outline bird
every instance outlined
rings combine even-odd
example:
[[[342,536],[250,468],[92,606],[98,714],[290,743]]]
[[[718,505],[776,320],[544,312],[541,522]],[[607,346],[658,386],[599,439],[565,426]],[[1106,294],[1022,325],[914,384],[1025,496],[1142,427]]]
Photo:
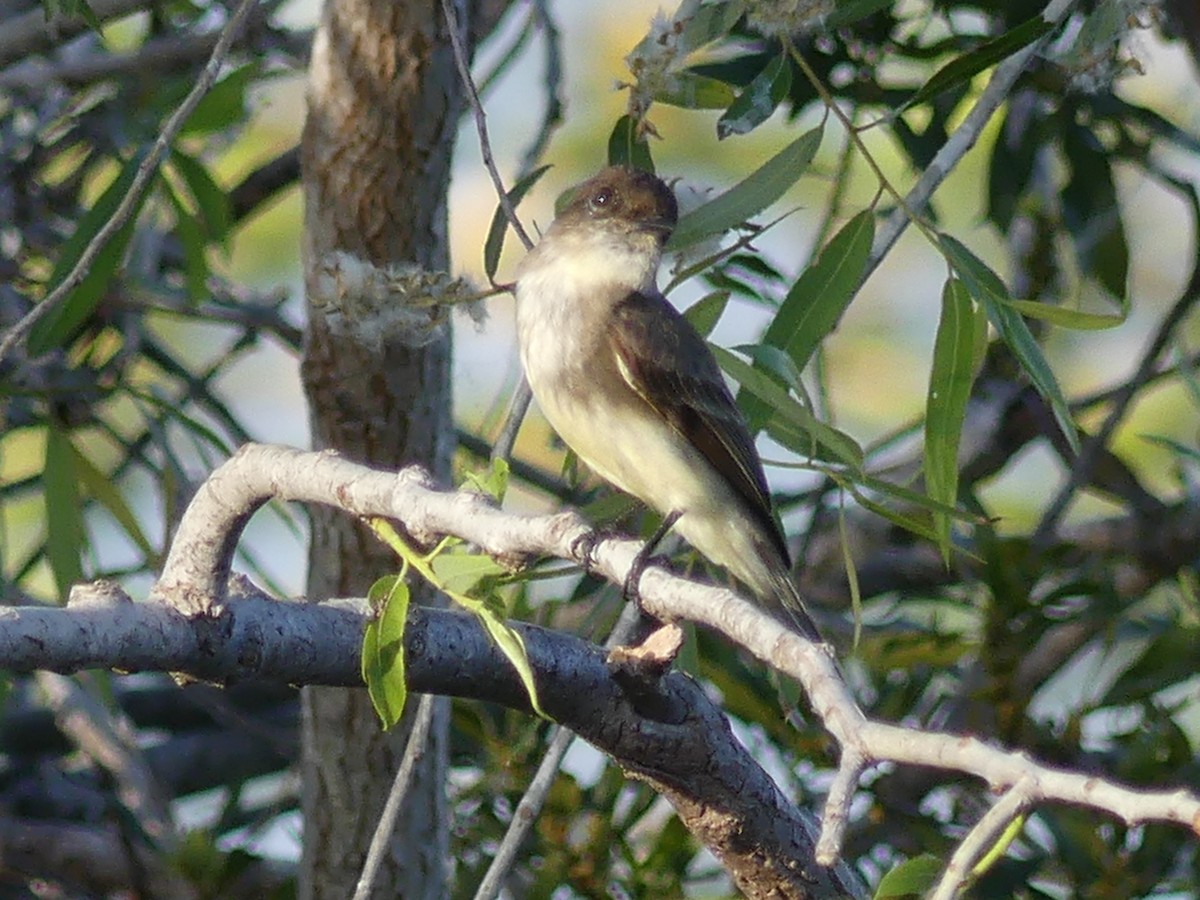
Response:
[[[531,391],[546,420],[580,460],[603,479],[656,511],[695,549],[746,586],[775,618],[814,643],[824,643],[792,580],[789,548],[772,508],[768,485],[753,438],[706,341],[657,288],[657,275],[665,243],[678,222],[678,205],[672,189],[654,174],[627,166],[608,166],[567,193],[564,205],[541,239],[516,267],[516,325],[520,358]]]

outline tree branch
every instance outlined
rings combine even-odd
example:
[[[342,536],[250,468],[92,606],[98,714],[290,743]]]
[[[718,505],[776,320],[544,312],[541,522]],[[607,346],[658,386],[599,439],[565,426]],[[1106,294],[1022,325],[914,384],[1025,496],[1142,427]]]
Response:
[[[655,687],[669,716],[648,718],[627,696],[612,677],[601,649],[577,638],[516,623],[527,648],[544,710],[552,717],[616,759],[622,767],[647,781],[674,803],[687,825],[718,855],[750,897],[770,886],[783,898],[855,893],[854,880],[846,871],[794,865],[794,861],[812,860],[814,825],[784,797],[731,732],[721,713],[688,677],[669,675]],[[77,590],[66,608],[23,608],[0,610],[0,666],[19,673],[41,668],[70,673],[85,668],[118,668],[129,671],[169,670],[220,683],[249,679],[343,686],[361,685],[359,654],[362,630],[369,614],[366,602],[345,600],[319,604],[271,600],[239,578],[224,600],[221,618],[188,618],[160,603],[135,603],[110,591]],[[472,616],[414,606],[406,633],[406,662],[410,690],[474,698],[528,711],[528,697],[511,665]]]
[[[431,544],[442,535],[455,534],[496,558],[508,561],[547,554],[585,565],[620,586],[642,546],[636,540],[597,538],[574,512],[532,517],[506,514],[478,493],[436,491],[421,470],[377,471],[330,454],[252,445],[243,448],[201,487],[184,516],[156,592],[169,605],[114,603],[101,591],[75,591],[68,611],[15,610],[0,617],[0,665],[19,670],[51,662],[48,637],[31,624],[51,616],[106,611],[120,620],[128,642],[133,615],[155,617],[154,627],[138,622],[139,634],[162,638],[168,623],[184,659],[125,658],[139,649],[113,642],[122,658],[88,658],[87,666],[181,669],[202,678],[269,677],[304,683],[358,684],[358,669],[345,663],[357,659],[363,608],[264,601],[235,579],[230,597],[224,590],[234,546],[249,515],[269,497],[327,503],[355,515],[393,518],[414,538]],[[912,729],[867,719],[858,707],[827,647],[815,645],[787,629],[764,611],[729,590],[695,584],[654,565],[641,577],[642,608],[663,621],[690,620],[716,630],[804,687],[812,707],[842,748],[841,768],[827,802],[817,860],[828,865],[837,858],[853,786],[864,767],[885,761],[970,774],[1001,792],[1021,783],[1032,804],[1054,800],[1103,810],[1129,823],[1158,820],[1200,830],[1200,797],[1185,790],[1137,791],[1094,776],[1037,764],[1022,753],[1001,750],[972,737]],[[598,650],[573,639],[520,625],[536,672],[542,704],[551,715],[652,781],[672,798],[693,829],[736,873],[743,857],[730,858],[729,835],[710,832],[697,805],[708,803],[704,794],[681,790],[677,765],[656,746],[630,748],[623,736],[604,731],[621,714],[623,730],[649,727],[635,709],[596,709],[591,705],[619,688],[591,667],[603,664]],[[434,618],[431,611],[417,610],[409,631],[409,671],[412,688],[491,700],[521,709],[528,705],[522,688],[475,626],[468,638],[462,617]],[[801,837],[788,826],[789,838],[748,830],[772,846],[802,847]],[[34,644],[17,637],[24,629],[39,639]],[[413,638],[437,621],[438,633]],[[486,672],[474,664],[487,657]]]
[[[88,243],[73,268],[53,290],[0,339],[0,364],[24,341],[35,324],[55,309],[83,280],[104,248],[132,216],[142,196],[151,185],[159,165],[179,131],[217,78],[224,60],[243,24],[258,0],[240,0],[239,5],[222,30],[209,59],[192,89],[166,122],[147,155],[138,166],[128,190],[111,216]]]

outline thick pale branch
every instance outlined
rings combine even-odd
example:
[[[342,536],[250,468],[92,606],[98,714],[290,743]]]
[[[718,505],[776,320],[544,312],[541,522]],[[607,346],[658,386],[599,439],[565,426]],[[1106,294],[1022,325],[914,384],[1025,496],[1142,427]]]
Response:
[[[278,447],[247,446],[220,468],[196,495],[183,520],[158,589],[168,605],[121,603],[102,590],[76,593],[69,610],[0,610],[0,665],[11,669],[104,667],[181,670],[202,678],[268,677],[303,683],[358,684],[357,655],[364,615],[362,607],[269,602],[236,581],[228,599],[219,590],[244,521],[268,496],[333,504],[351,514],[391,517],[419,541],[453,533],[501,560],[548,554],[590,566],[615,584],[623,584],[641,544],[613,537],[588,542],[589,528],[573,513],[531,517],[506,514],[478,493],[437,491],[420,470],[380,472],[327,453],[310,453]],[[730,772],[721,769],[722,752],[741,757],[720,714],[694,697],[691,682],[668,677],[662,685],[668,721],[651,720],[634,708],[610,676],[599,648],[529,626],[521,626],[537,676],[542,705],[550,714],[651,782],[671,799],[691,829],[725,861],[739,884],[805,884],[804,877],[778,868],[780,859],[812,859],[813,848],[797,812],[756,768],[751,780],[739,761]],[[692,583],[660,567],[648,567],[639,585],[646,611],[665,621],[689,619],[720,632],[803,686],[817,715],[843,749],[835,810],[827,809],[820,859],[836,859],[853,784],[865,765],[886,761],[966,773],[1002,792],[1019,785],[1030,803],[1065,802],[1105,811],[1129,823],[1159,820],[1200,830],[1200,797],[1186,790],[1133,790],[1097,777],[1040,765],[1023,754],[990,746],[975,738],[906,728],[868,720],[856,704],[828,648],[812,644],[731,591]],[[483,699],[525,709],[527,698],[506,662],[466,617],[415,609],[409,629],[408,668],[412,689]],[[55,636],[51,625],[63,617],[91,627]],[[762,846],[789,847],[798,855],[763,855]],[[766,820],[741,820],[758,809],[771,810]]]

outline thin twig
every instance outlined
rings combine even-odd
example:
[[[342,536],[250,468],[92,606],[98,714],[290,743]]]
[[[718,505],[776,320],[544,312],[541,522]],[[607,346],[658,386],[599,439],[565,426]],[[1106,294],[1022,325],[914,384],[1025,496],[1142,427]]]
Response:
[[[425,754],[433,718],[435,697],[431,694],[423,694],[420,701],[402,760],[392,785],[372,838],[360,877],[352,900],[368,900],[372,893],[375,879],[388,846],[417,764]]]
[[[472,78],[466,52],[462,42],[459,23],[451,0],[442,0],[442,6],[447,22],[457,67],[473,113],[480,144],[482,160],[493,182],[500,206],[509,222],[527,250],[532,249],[533,243],[517,216],[497,168],[492,154],[485,113]],[[515,390],[505,423],[494,445],[492,459],[508,459],[532,397],[527,381],[522,373]]]
[[[486,122],[486,116],[473,81],[457,15],[452,0],[442,0],[441,4],[447,24],[456,64],[473,114],[480,143],[482,160],[493,182],[501,208],[526,249],[532,249],[533,243],[518,218],[495,163],[491,148]]]
[[[504,879],[512,868],[518,851],[544,806],[547,797],[553,785],[564,755],[575,737],[574,732],[555,724],[543,758],[513,814],[511,822],[483,879],[476,890],[473,900],[491,900],[498,895]],[[609,649],[629,640],[642,614],[634,604],[627,604],[605,645]]]
[[[258,0],[242,0],[224,27],[208,61],[188,95],[167,121],[148,154],[139,165],[129,189],[110,218],[91,240],[70,272],[57,287],[9,330],[0,343],[0,364],[24,341],[35,324],[56,308],[83,280],[109,241],[124,227],[153,181],[160,164],[183,125],[215,81],[238,32]]]
[[[875,270],[910,222],[909,210],[919,213],[927,204],[935,191],[968,151],[974,146],[987,123],[995,112],[1009,97],[1009,92],[1029,62],[1052,38],[1053,30],[997,66],[990,81],[962,123],[940,149],[903,201],[884,222],[880,228],[863,274],[863,282]],[[1057,26],[1078,0],[1052,0],[1042,12],[1042,19]]]
[[[1100,428],[1084,444],[1072,467],[1067,480],[1047,509],[1031,539],[1034,548],[1044,547],[1053,537],[1059,521],[1076,492],[1090,481],[1094,468],[1137,393],[1154,377],[1159,358],[1167,347],[1176,329],[1191,312],[1200,298],[1200,257],[1194,263],[1188,283],[1169,312],[1159,325],[1132,378],[1117,391],[1112,402],[1112,407]],[[1188,197],[1192,210],[1193,226],[1200,225],[1200,196],[1189,190]]]
[[[974,826],[955,851],[930,900],[954,900],[960,890],[972,876],[976,865],[992,848],[1008,826],[1030,805],[1030,796],[1027,783],[1021,782],[1009,789]]]
[[[538,165],[554,132],[563,119],[564,105],[559,92],[562,79],[561,35],[551,14],[546,0],[533,0],[533,13],[534,19],[543,32],[546,47],[544,81],[547,97],[547,104],[539,131],[522,158],[521,169],[522,177]]]

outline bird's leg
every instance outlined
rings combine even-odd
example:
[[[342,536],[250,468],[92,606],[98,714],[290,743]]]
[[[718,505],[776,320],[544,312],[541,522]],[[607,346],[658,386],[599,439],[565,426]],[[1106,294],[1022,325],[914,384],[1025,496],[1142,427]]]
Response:
[[[641,610],[641,604],[639,590],[640,579],[651,559],[654,549],[681,516],[681,511],[675,510],[667,514],[659,526],[636,556],[625,579],[623,587],[623,595],[626,600],[633,600]]]

